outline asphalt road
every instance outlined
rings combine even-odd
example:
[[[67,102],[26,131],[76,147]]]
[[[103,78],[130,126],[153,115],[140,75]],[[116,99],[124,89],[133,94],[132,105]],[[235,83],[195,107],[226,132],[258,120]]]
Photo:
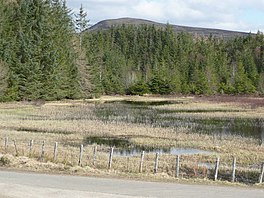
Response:
[[[112,198],[151,197],[160,197],[164,198],[168,197],[185,198],[244,198],[264,198],[264,189],[255,189],[231,187],[223,187],[200,185],[191,185],[170,183],[148,182],[136,181],[117,179],[109,179],[89,177],[50,175],[31,173],[21,173],[4,171],[0,171],[0,198],[80,198],[85,198],[89,197],[96,198]]]

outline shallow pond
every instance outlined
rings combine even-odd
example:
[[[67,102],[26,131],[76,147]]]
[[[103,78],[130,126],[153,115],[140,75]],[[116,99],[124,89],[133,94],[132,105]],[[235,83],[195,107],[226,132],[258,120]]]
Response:
[[[86,144],[90,145],[94,144],[107,146],[114,147],[114,154],[120,156],[133,156],[140,155],[143,150],[147,153],[151,153],[168,154],[176,155],[199,154],[213,154],[213,152],[209,151],[187,148],[173,148],[175,147],[167,148],[158,148],[139,146],[134,144],[130,142],[128,138],[108,137],[88,137],[84,140]]]
[[[253,119],[231,118],[199,118],[194,116],[190,117],[185,117],[181,115],[186,111],[160,110],[151,107],[154,105],[159,106],[157,105],[172,104],[173,101],[166,102],[160,101],[162,102],[134,102],[126,101],[124,102],[106,103],[104,104],[96,105],[94,112],[96,114],[97,118],[105,122],[113,121],[118,122],[137,123],[150,125],[154,127],[168,127],[173,128],[184,127],[195,133],[211,134],[222,138],[225,136],[237,136],[254,138],[259,140],[260,144],[264,143],[264,118]],[[192,110],[191,112],[197,111],[197,113],[208,112],[207,110]],[[217,110],[215,111],[232,112],[236,112],[237,110],[225,110]],[[187,113],[190,113],[189,110],[186,110]],[[214,112],[211,109],[210,112]]]
[[[213,152],[209,151],[201,150],[197,149],[185,148],[177,148],[171,147],[173,148],[163,149],[159,149],[155,148],[149,149],[136,148],[126,149],[118,148],[114,150],[114,154],[120,156],[136,156],[140,155],[143,150],[147,153],[154,153],[165,154],[178,155],[203,154],[213,154]]]

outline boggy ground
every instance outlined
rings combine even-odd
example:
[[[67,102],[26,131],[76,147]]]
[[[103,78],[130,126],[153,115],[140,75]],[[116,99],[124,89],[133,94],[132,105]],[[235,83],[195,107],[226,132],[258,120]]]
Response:
[[[98,145],[96,159],[94,160],[93,152],[94,146],[86,144],[86,138],[91,136],[124,138],[135,145],[147,147],[164,148],[174,147],[179,148],[195,148],[213,152],[212,154],[186,155],[181,156],[180,180],[200,181],[205,182],[212,177],[213,171],[210,167],[215,162],[215,158],[219,155],[221,162],[219,178],[223,181],[229,181],[233,156],[237,157],[237,181],[245,183],[256,183],[259,175],[260,166],[264,159],[264,147],[259,144],[259,140],[250,137],[232,136],[219,137],[212,134],[193,133],[190,129],[182,125],[163,128],[147,123],[141,123],[127,122],[121,119],[116,115],[108,115],[108,120],[100,119],[97,111],[105,102],[126,101],[171,101],[171,104],[153,105],[147,108],[155,110],[164,110],[175,111],[178,117],[187,118],[204,118],[208,119],[217,118],[238,118],[259,119],[263,127],[264,109],[263,98],[235,97],[166,97],[168,98],[147,96],[145,97],[108,96],[98,99],[74,101],[46,102],[41,101],[33,102],[0,103],[0,133],[1,143],[0,148],[3,155],[0,160],[0,166],[7,168],[35,171],[58,172],[70,174],[79,174],[106,175],[138,178],[143,179],[175,180],[175,155],[160,154],[158,174],[153,174],[153,169],[155,158],[155,153],[146,153],[143,166],[143,173],[139,174],[139,167],[140,155],[126,157],[114,156],[111,171],[108,170],[108,161],[109,145]],[[78,165],[79,155],[79,148],[80,144],[84,144],[84,153],[81,165]],[[43,139],[45,143],[45,158],[43,163],[40,158]],[[53,151],[55,142],[59,142],[57,158],[54,160]],[[31,153],[29,147],[29,140],[34,140]],[[8,144],[5,148],[6,137],[8,137]]]

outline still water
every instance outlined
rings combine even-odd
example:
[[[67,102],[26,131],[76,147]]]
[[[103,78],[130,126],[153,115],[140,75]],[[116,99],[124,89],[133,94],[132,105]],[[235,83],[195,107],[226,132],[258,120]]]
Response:
[[[255,139],[259,140],[260,144],[264,144],[264,118],[253,119],[237,118],[198,118],[194,116],[188,117],[183,116],[184,111],[166,110],[162,110],[153,108],[151,107],[161,105],[168,104],[172,104],[172,102],[137,102],[133,102],[127,101],[125,102],[106,103],[97,105],[94,110],[98,120],[99,119],[105,122],[121,122],[134,123],[145,124],[150,125],[154,127],[168,127],[173,128],[184,127],[188,128],[192,132],[197,133],[217,135],[220,139],[225,136],[235,136],[255,138]],[[192,110],[192,113],[199,112],[209,112],[206,110]],[[224,112],[232,112],[237,110],[221,110]],[[219,112],[220,110],[216,110]]]
[[[209,151],[187,148],[173,148],[175,147],[167,148],[161,148],[145,147],[132,144],[129,140],[129,139],[122,138],[106,137],[87,137],[85,141],[85,143],[90,145],[95,144],[108,146],[115,147],[114,152],[115,155],[122,156],[133,156],[140,155],[143,150],[147,153],[151,153],[168,154],[176,155],[201,154],[213,154],[213,152]]]
[[[133,148],[131,149],[123,149],[117,148],[119,149],[114,150],[114,154],[120,156],[133,156],[140,155],[143,150],[147,153],[155,153],[164,154],[179,155],[204,154],[208,154],[209,155],[214,153],[210,151],[201,150],[197,149],[185,148],[177,148],[171,147],[173,148],[165,149],[144,149]]]

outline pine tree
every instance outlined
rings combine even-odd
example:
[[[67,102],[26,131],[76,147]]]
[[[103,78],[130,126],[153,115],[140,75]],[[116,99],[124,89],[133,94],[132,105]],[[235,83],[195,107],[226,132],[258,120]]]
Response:
[[[74,16],[76,17],[75,22],[76,31],[79,35],[79,44],[81,50],[82,47],[83,37],[84,31],[85,31],[89,28],[89,24],[90,20],[87,19],[87,12],[85,12],[83,7],[81,3],[81,6],[78,14]]]
[[[80,91],[78,71],[76,63],[76,53],[74,50],[74,25],[70,13],[71,12],[65,5],[65,1],[61,1],[57,6],[52,6],[51,9],[50,26],[52,29],[51,39],[54,41],[54,47],[48,52],[52,53],[56,52],[56,57],[53,61],[53,68],[51,78],[53,78],[54,85],[52,91],[52,95],[59,99],[65,98],[69,98],[74,99],[72,98],[80,97],[79,94]]]
[[[64,0],[30,0],[8,1],[0,0],[0,100],[29,100],[42,99],[51,100],[67,98],[92,97],[102,94],[130,93],[141,94],[150,92],[160,94],[180,93],[209,94],[223,93],[230,94],[246,94],[256,92],[263,93],[264,51],[264,38],[262,33],[252,36],[230,40],[216,39],[212,37],[206,38],[198,38],[186,33],[175,34],[169,25],[164,29],[146,25],[132,26],[121,25],[105,31],[90,32],[86,31],[89,20],[86,19],[87,15],[82,6],[76,20],[72,20],[71,13]]]
[[[243,52],[243,62],[245,66],[245,72],[247,73],[248,77],[252,82],[255,87],[258,85],[258,77],[259,77],[257,69],[253,55],[252,50],[251,50],[247,48],[245,48]]]
[[[204,70],[207,81],[208,87],[209,87],[206,93],[207,94],[216,94],[217,90],[218,90],[217,87],[218,82],[217,81],[217,76],[215,64],[216,57],[215,50],[213,46],[212,41],[208,41],[207,47],[206,48],[207,50],[206,55],[205,68]]]
[[[237,63],[237,66],[235,78],[235,87],[236,93],[241,94],[246,94],[255,92],[255,88],[253,84],[252,85],[252,81],[248,78],[246,73],[244,67],[242,60],[239,59]]]
[[[89,27],[89,21],[91,21],[87,19],[87,12],[85,12],[83,6],[81,5],[79,12],[75,17],[75,30],[78,35],[78,44],[76,48],[75,46],[75,50],[77,53],[77,61],[78,69],[79,83],[81,92],[81,96],[85,98],[89,98],[92,96],[92,92],[94,91],[97,93],[98,91],[93,90],[94,87],[92,84],[93,79],[92,75],[93,71],[91,68],[91,64],[87,58],[86,55],[91,49],[88,36],[89,33],[86,31]]]
[[[0,99],[3,98],[3,97],[5,94],[7,90],[8,86],[9,73],[8,69],[9,70],[7,66],[4,62],[0,61]]]
[[[9,70],[8,89],[5,98],[12,100],[19,100],[52,99],[71,98],[75,97],[78,90],[76,67],[74,61],[75,56],[72,45],[73,31],[72,20],[66,7],[63,1],[53,0],[46,1],[40,0],[21,0],[3,4],[3,15],[7,16],[4,25],[7,24],[0,33],[0,37],[6,38],[0,41],[0,48],[2,52],[0,56],[4,62],[8,65]]]

